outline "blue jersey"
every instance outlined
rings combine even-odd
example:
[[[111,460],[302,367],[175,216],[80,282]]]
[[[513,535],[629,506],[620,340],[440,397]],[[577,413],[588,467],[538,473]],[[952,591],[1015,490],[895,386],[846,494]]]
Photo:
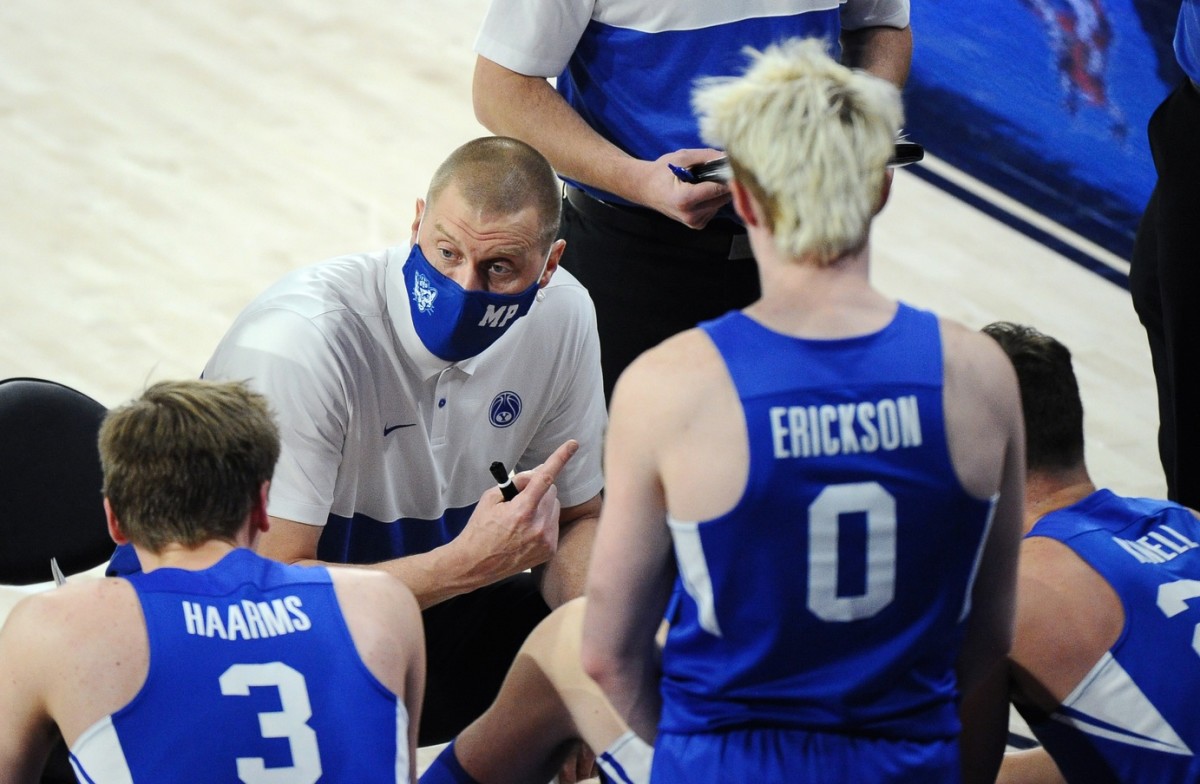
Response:
[[[326,568],[281,565],[239,548],[203,572],[163,568],[129,577],[141,603],[149,641],[149,668],[144,686],[127,705],[90,727],[71,748],[72,760],[81,782],[286,782],[293,784],[324,782],[407,782],[409,771],[407,736],[408,720],[405,704],[369,672],[354,646]]]
[[[1107,581],[1122,602],[1126,625],[1117,641],[1051,716],[1029,717],[1031,729],[1053,757],[1069,782],[1165,784],[1200,781],[1200,765],[1195,754],[1200,745],[1200,597],[1200,522],[1186,509],[1171,502],[1121,497],[1102,489],[1073,505],[1042,517],[1027,536],[1043,536],[1063,542]]]
[[[701,523],[669,519],[684,595],[669,617],[671,625],[663,656],[661,733],[722,733],[761,727],[947,746],[941,766],[950,781],[958,775],[955,737],[959,729],[955,669],[969,607],[968,596],[994,503],[969,496],[962,488],[950,460],[943,411],[943,356],[937,316],[901,304],[893,321],[878,333],[839,340],[804,340],[772,332],[738,311],[702,326],[721,353],[740,398],[749,440],[749,477],[742,497],[728,514]],[[860,780],[885,780],[864,770]],[[657,772],[662,745],[654,752]]]
[[[755,3],[598,3],[602,10],[594,11],[565,69],[556,80],[558,92],[592,129],[637,159],[652,160],[677,149],[708,147],[701,140],[690,100],[698,78],[741,75],[747,64],[745,46],[761,49],[792,37],[821,37],[835,50],[841,28],[839,4],[825,0],[779,0]],[[621,198],[581,183],[575,183],[602,200],[624,202]]]

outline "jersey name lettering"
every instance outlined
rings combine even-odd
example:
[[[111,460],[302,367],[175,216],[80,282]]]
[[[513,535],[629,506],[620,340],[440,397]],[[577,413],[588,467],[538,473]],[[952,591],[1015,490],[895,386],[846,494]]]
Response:
[[[182,607],[188,634],[228,640],[267,638],[295,632],[306,631],[312,627],[311,620],[301,608],[302,602],[298,596],[289,595],[281,599],[275,599],[270,602],[245,600],[222,607],[183,600]]]
[[[800,458],[886,451],[921,446],[922,438],[917,396],[909,396],[835,405],[830,404],[805,406],[771,407],[769,411],[775,459]]]
[[[1127,552],[1141,563],[1164,563],[1189,550],[1200,547],[1200,543],[1195,542],[1166,525],[1161,526],[1136,540],[1129,540],[1113,537],[1113,540]]]

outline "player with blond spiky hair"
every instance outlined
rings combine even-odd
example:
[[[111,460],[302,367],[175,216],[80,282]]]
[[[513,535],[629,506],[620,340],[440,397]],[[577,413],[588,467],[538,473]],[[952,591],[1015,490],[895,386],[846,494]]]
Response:
[[[870,223],[880,208],[887,162],[894,149],[894,137],[903,120],[899,92],[891,83],[839,65],[828,57],[824,42],[818,39],[794,40],[761,53],[747,50],[756,65],[747,77],[702,80],[693,100],[703,137],[708,143],[730,150],[730,162],[736,178],[763,204],[766,222],[781,253],[828,262],[865,242]],[[795,128],[791,133],[775,135],[780,127]]]
[[[549,779],[576,737],[593,747],[607,782],[992,782],[1004,747],[1008,719],[1003,661],[1011,641],[1015,560],[1021,511],[1024,445],[1015,375],[1003,353],[983,335],[883,296],[869,284],[869,227],[891,187],[886,167],[902,112],[895,88],[831,62],[819,42],[795,41],[756,53],[745,77],[703,83],[695,100],[707,139],[726,148],[733,165],[733,201],[746,222],[763,282],[762,300],[671,339],[635,361],[617,385],[606,447],[607,490],[586,596],[560,607],[529,636],[493,706],[444,750],[422,777],[422,784],[511,784]],[[959,751],[960,712],[979,740]],[[670,627],[662,654],[655,636],[665,615]],[[676,585],[684,590],[666,610]]]
[[[902,115],[896,88],[835,63],[817,41],[790,41],[753,54],[745,76],[701,84],[694,99],[707,142],[726,149],[733,167],[732,202],[746,225],[763,288],[759,301],[668,340],[640,357],[622,376],[613,395],[606,446],[606,496],[589,572],[581,654],[584,666],[638,736],[654,743],[651,781],[924,782],[991,781],[1005,745],[1007,718],[1002,663],[1011,642],[1015,565],[1022,504],[1023,434],[1015,376],[1003,353],[979,333],[888,297],[871,286],[869,228],[891,189],[886,165]],[[978,747],[959,749],[960,719],[980,727]],[[660,656],[654,636],[665,613],[670,628]]]

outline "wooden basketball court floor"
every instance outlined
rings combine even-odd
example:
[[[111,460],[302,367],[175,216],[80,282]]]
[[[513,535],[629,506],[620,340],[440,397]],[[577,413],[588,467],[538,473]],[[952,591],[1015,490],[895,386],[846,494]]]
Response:
[[[486,132],[473,118],[470,101],[471,47],[488,0],[349,0],[345,2],[213,0],[108,0],[102,4],[7,0],[0,13],[0,377],[37,376],[69,384],[112,406],[135,396],[152,380],[195,377],[237,311],[262,289],[290,269],[336,255],[407,241],[414,206],[435,166],[458,144]],[[1088,459],[1096,482],[1127,494],[1161,496],[1165,490],[1155,450],[1157,415],[1148,348],[1127,292],[902,170],[873,234],[873,276],[882,290],[978,328],[997,318],[1029,323],[1061,339],[1073,350],[1085,404]],[[1022,216],[1122,271],[1128,265],[1034,215]],[[992,200],[1005,200],[934,160],[934,171]]]

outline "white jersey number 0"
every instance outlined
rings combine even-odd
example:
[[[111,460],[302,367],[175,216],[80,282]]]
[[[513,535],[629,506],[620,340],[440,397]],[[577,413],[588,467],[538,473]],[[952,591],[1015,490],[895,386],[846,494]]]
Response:
[[[833,622],[846,622],[874,616],[893,601],[895,592],[895,563],[897,544],[896,504],[894,497],[876,482],[862,482],[826,486],[809,507],[809,558],[807,606],[812,613],[823,620]],[[840,515],[866,513],[865,592],[859,595],[838,596]]]
[[[872,617],[893,602],[895,593],[897,538],[896,499],[876,481],[827,485],[808,507],[808,560],[807,608],[817,617],[828,622],[845,622]],[[670,520],[670,526],[684,589],[696,600],[700,626],[715,636],[723,636],[716,613],[712,584],[697,524]],[[839,595],[839,540],[843,515],[864,514],[866,522],[865,552],[861,556],[864,560],[865,588],[861,594]]]

